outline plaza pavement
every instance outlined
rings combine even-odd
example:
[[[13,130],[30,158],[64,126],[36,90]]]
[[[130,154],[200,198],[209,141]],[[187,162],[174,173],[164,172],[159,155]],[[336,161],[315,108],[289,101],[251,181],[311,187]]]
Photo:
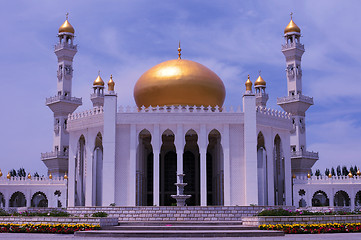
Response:
[[[334,233],[332,234],[293,234],[287,235],[283,237],[270,237],[240,238],[236,238],[232,237],[228,238],[170,238],[149,238],[152,240],[240,240],[244,239],[274,240],[280,239],[281,240],[305,240],[303,239],[312,240],[340,240],[344,239],[351,240],[361,240],[361,233]],[[94,240],[98,239],[105,240],[124,239],[129,240],[144,240],[148,238],[103,238],[81,237],[76,237],[73,235],[49,234],[36,234],[14,233],[0,233],[0,239],[18,240],[22,239],[27,240],[49,240],[47,239],[56,240],[64,239],[85,240]]]

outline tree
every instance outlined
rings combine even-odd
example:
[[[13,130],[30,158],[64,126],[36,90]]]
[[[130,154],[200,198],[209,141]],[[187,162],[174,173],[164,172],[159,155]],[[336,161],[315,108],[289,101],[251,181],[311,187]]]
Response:
[[[357,174],[357,170],[356,166],[354,167],[353,168],[351,165],[350,170],[352,174],[352,175],[356,175]]]
[[[333,166],[331,169],[331,174],[332,176],[336,176],[335,170]]]
[[[40,177],[38,173],[39,172],[35,172],[33,176],[34,177]]]
[[[316,175],[317,177],[321,175],[320,170],[318,169],[316,169],[315,173],[315,177]]]
[[[330,171],[327,167],[325,171],[325,176],[328,176],[330,173]]]
[[[9,170],[11,171],[9,172],[11,177],[16,177],[17,176],[16,171],[15,169],[11,169],[13,170]]]
[[[342,174],[343,176],[347,176],[349,172],[346,166],[343,166],[342,169]]]
[[[20,177],[26,177],[26,172],[24,168],[20,168],[17,172],[17,176]]]
[[[336,169],[337,175],[337,176],[341,176],[342,175],[341,172],[341,168],[339,164]]]

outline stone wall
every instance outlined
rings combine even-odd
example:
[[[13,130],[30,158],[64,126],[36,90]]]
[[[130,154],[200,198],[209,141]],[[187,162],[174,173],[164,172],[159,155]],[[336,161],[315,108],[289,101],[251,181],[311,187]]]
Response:
[[[81,217],[44,217],[36,216],[32,217],[14,216],[1,216],[0,219],[0,223],[5,224],[9,223],[18,224],[73,224],[81,224],[100,225],[101,227],[108,226],[113,226],[118,224],[118,219],[109,217],[105,218],[95,218],[91,217],[87,218]]]
[[[264,224],[314,224],[337,223],[357,223],[361,222],[361,215],[321,215],[323,216],[316,215],[311,216],[265,216],[247,217],[243,217],[242,224],[246,226],[258,226]]]
[[[78,216],[88,215],[89,216],[95,212],[103,211],[108,213],[110,217],[115,217],[119,219],[119,221],[242,221],[243,216],[254,216],[263,209],[279,208],[278,206],[274,207],[252,206],[209,206],[203,207],[199,206],[191,207],[161,206],[163,207],[150,207],[143,206],[145,207],[68,207],[66,212]],[[287,209],[296,209],[293,207],[287,207]]]

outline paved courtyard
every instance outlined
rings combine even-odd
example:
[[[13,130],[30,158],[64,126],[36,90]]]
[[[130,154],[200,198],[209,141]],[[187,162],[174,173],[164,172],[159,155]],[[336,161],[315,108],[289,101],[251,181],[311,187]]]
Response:
[[[299,239],[316,240],[338,240],[342,239],[353,240],[357,240],[361,239],[361,233],[341,233],[337,234],[336,233],[332,234],[310,234],[304,235],[306,234],[294,235],[287,235],[283,237],[273,237],[251,238],[232,238],[234,237],[226,238],[167,238],[150,238],[153,240],[179,240],[183,239],[190,240],[200,239],[205,240],[216,240],[220,239],[227,240],[236,240],[249,239],[272,240],[280,239],[283,240]],[[33,239],[40,240],[50,239],[54,240],[63,239],[86,240],[98,239],[107,240],[121,239],[134,240],[144,240],[147,238],[104,238],[76,237],[72,235],[42,234],[34,234],[12,233],[0,233],[0,239],[23,239],[29,240]]]

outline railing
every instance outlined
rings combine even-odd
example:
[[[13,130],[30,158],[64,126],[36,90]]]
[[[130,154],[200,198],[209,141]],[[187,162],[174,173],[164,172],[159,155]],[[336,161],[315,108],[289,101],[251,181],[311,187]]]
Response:
[[[309,178],[306,176],[297,176],[297,177],[293,179],[294,184],[361,184],[361,177],[356,175],[356,176],[351,177],[351,178],[347,176],[333,176],[330,178],[327,176],[312,176]]]
[[[9,180],[6,176],[2,176],[1,178],[0,176],[0,185],[18,185],[25,184],[23,185],[40,184],[64,184],[65,185],[67,180],[62,177],[52,177],[52,179],[49,179],[49,177],[31,177],[30,179],[27,177],[10,177],[10,179]]]
[[[73,113],[68,115],[68,119],[69,121],[86,117],[91,116],[102,114],[104,113],[103,107],[101,105],[100,107],[96,107],[92,109],[86,110],[87,111]]]
[[[294,47],[304,50],[304,45],[299,43],[297,43],[293,42],[295,43],[290,43],[282,45],[282,50],[290,48],[294,48]]]
[[[258,97],[263,97],[263,96],[268,98],[268,94],[266,93],[258,92],[260,93],[255,93],[255,96]]]
[[[60,43],[56,44],[54,48],[55,50],[56,51],[62,48],[66,48],[74,50],[77,50],[77,45],[73,45],[66,43]]]
[[[90,96],[92,98],[100,97],[104,97],[104,95],[103,94],[95,93],[91,93]]]
[[[79,98],[67,96],[61,95],[57,95],[57,96],[46,98],[46,104],[50,104],[55,102],[57,101],[64,100],[73,102],[77,104],[82,104],[82,98]]]
[[[317,159],[319,158],[318,152],[301,151],[300,151],[295,151],[291,152],[291,157],[305,157]]]
[[[68,152],[52,151],[54,152],[49,152],[41,153],[41,159],[44,160],[42,159],[57,158],[67,158],[68,156]]]
[[[293,95],[285,97],[277,98],[277,104],[281,104],[290,102],[295,101],[300,101],[305,102],[309,104],[313,105],[313,98],[311,97],[305,96],[301,94],[296,94],[298,95]]]
[[[256,107],[256,112],[257,112],[267,115],[277,117],[288,119],[290,119],[290,114],[286,112],[279,111],[274,109],[267,108],[259,106],[260,107]]]

